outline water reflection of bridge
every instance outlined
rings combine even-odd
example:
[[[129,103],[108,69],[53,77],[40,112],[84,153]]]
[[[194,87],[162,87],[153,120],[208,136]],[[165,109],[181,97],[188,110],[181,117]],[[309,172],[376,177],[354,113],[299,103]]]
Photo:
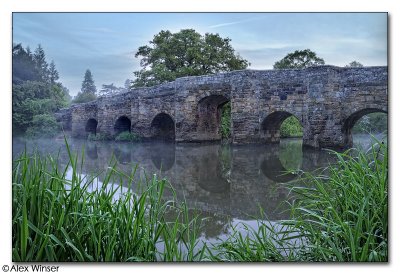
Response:
[[[201,144],[145,143],[136,144],[124,143],[93,143],[74,140],[72,144],[73,149],[79,150],[84,144],[87,156],[83,172],[90,173],[107,168],[112,154],[115,158],[119,168],[127,173],[131,172],[134,165],[140,164],[136,174],[137,179],[146,179],[157,173],[159,177],[168,178],[175,189],[178,199],[187,201],[190,207],[217,214],[223,214],[242,219],[250,218],[259,214],[259,207],[263,208],[271,219],[280,219],[287,216],[281,213],[280,205],[285,199],[287,195],[287,190],[281,183],[296,179],[296,175],[288,171],[292,169],[300,169],[310,171],[322,165],[328,161],[327,153],[313,150],[304,150],[299,141],[284,142],[280,145],[224,146],[217,144]]]
[[[296,175],[287,171],[300,169],[310,171],[318,167],[326,165],[328,158],[327,153],[314,150],[304,150],[299,140],[284,141],[279,145],[265,145],[223,146],[219,144],[201,144],[145,143],[116,143],[112,142],[100,143],[93,143],[80,140],[71,140],[70,145],[74,151],[79,151],[84,147],[86,157],[82,172],[87,174],[105,170],[110,166],[110,160],[113,156],[118,168],[130,174],[135,164],[140,164],[136,174],[136,179],[150,178],[154,173],[161,177],[168,178],[175,189],[179,201],[185,199],[191,208],[216,214],[222,214],[242,219],[248,219],[259,214],[259,207],[263,208],[271,220],[281,219],[288,216],[280,213],[282,209],[278,206],[285,200],[288,193],[287,189],[281,184],[296,179]],[[32,148],[36,146],[41,152],[57,154],[59,147],[64,145],[61,140],[59,143],[44,141],[27,145]],[[68,155],[64,148],[60,154],[60,163],[65,164],[68,160]],[[18,146],[13,149],[18,151]]]

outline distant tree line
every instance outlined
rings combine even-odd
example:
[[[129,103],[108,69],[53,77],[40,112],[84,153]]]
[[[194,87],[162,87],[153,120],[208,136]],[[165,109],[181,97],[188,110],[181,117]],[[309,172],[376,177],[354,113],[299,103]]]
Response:
[[[12,53],[12,59],[13,63],[12,72],[12,115],[13,135],[18,135],[25,134],[31,137],[53,136],[58,133],[59,127],[53,114],[57,110],[68,105],[71,99],[68,89],[59,82],[59,74],[56,68],[54,61],[47,62],[45,53],[40,44],[32,54],[29,47],[24,48],[21,44],[13,44]]]

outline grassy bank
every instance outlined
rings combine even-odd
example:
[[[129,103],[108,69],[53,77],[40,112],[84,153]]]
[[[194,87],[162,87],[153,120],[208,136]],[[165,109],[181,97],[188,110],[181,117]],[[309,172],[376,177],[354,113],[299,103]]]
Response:
[[[377,261],[388,262],[388,162],[386,145],[378,143],[367,152],[353,150],[342,153],[335,153],[339,162],[328,168],[329,177],[306,174],[302,177],[300,186],[290,186],[291,194],[295,200],[291,206],[291,219],[273,224],[260,220],[258,229],[246,228],[249,238],[235,231],[228,241],[218,244],[213,248],[219,252],[212,256],[212,260],[223,261],[272,261],[360,262]]]
[[[70,152],[70,162],[65,168],[60,169],[55,158],[49,157],[42,157],[37,154],[31,156],[24,154],[14,161],[13,169],[12,206],[13,215],[12,224],[13,261],[176,261],[188,261],[195,260],[202,254],[194,254],[193,249],[196,244],[198,223],[196,218],[188,220],[188,211],[185,205],[179,205],[174,201],[163,201],[164,189],[169,187],[168,182],[154,177],[143,184],[143,191],[138,196],[129,187],[121,192],[122,182],[135,183],[133,179],[135,169],[128,175],[120,173],[113,164],[105,174],[98,174],[103,179],[101,187],[93,191],[89,191],[91,184],[96,183],[95,176],[82,176],[78,157]],[[176,220],[166,222],[166,213],[175,211]],[[72,169],[71,179],[67,174],[68,169]]]
[[[290,186],[293,203],[291,207],[291,219],[274,223],[260,221],[257,229],[245,227],[246,234],[234,228],[228,240],[204,246],[197,241],[202,220],[190,217],[186,205],[177,203],[176,199],[167,201],[163,200],[163,192],[168,188],[173,191],[167,181],[154,177],[141,184],[143,189],[136,194],[129,186],[138,183],[134,179],[135,168],[131,174],[123,174],[111,163],[108,171],[94,176],[82,175],[82,163],[68,148],[70,160],[66,167],[60,168],[55,158],[23,154],[13,162],[12,249],[13,261],[388,261],[388,176],[387,147],[380,143],[367,152],[353,151],[337,154],[338,163],[328,168],[329,177],[306,174],[301,178],[301,184]],[[90,191],[91,184],[96,182],[96,177],[102,178],[101,187]],[[259,219],[267,219],[261,211]],[[171,220],[171,210],[176,218]]]

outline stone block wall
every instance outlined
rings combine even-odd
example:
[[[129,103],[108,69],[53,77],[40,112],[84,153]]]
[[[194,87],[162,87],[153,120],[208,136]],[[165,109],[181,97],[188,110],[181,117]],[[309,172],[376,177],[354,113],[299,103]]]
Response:
[[[227,103],[231,105],[231,134],[233,143],[269,143],[278,142],[280,137],[279,128],[284,119],[294,114],[303,126],[303,144],[313,147],[345,147],[351,145],[351,128],[360,117],[368,113],[377,111],[388,112],[388,83],[387,67],[344,68],[332,66],[319,66],[305,69],[267,70],[263,71],[245,70],[206,76],[184,77],[171,82],[148,88],[134,89],[128,92],[110,97],[103,97],[93,102],[73,106],[67,110],[62,110],[58,115],[58,120],[68,128],[69,122],[74,136],[86,136],[85,124],[91,117],[98,121],[97,132],[106,132],[114,136],[114,127],[118,118],[124,116],[131,120],[131,131],[145,138],[152,138],[157,129],[152,128],[160,123],[152,123],[155,117],[161,113],[168,115],[175,123],[175,140],[179,142],[208,141],[219,140],[221,136],[219,126],[222,105]]]

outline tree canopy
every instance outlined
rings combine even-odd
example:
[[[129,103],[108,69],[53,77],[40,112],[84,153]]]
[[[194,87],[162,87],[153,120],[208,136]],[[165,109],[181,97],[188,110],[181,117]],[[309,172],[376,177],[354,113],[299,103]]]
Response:
[[[354,60],[354,61],[351,62],[347,65],[344,67],[363,67],[363,64],[359,62]]]
[[[93,77],[91,72],[88,68],[85,73],[83,82],[82,83],[81,92],[84,93],[94,93],[94,95],[97,91],[96,87],[94,83]]]
[[[57,133],[58,126],[53,115],[54,112],[67,105],[70,99],[69,93],[68,89],[58,82],[59,74],[53,61],[48,65],[44,49],[39,45],[33,53],[33,55],[28,46],[25,50],[21,44],[13,44],[12,55],[13,64],[12,87],[12,114],[13,134],[23,134],[27,133],[32,136],[52,135]]]
[[[232,39],[220,37],[218,34],[207,33],[203,36],[192,29],[184,29],[176,33],[162,30],[147,45],[139,47],[135,55],[136,58],[141,58],[140,62],[141,70],[133,72],[136,78],[133,82],[133,86],[137,87],[144,86],[153,86],[165,82],[174,80],[179,77],[203,75],[242,69],[246,68],[251,64],[236,53],[230,43]]]
[[[309,49],[304,49],[306,50],[296,50],[295,52],[287,54],[284,58],[279,61],[275,62],[274,66],[272,67],[275,69],[288,69],[293,68],[297,69],[304,68],[312,66],[323,65],[325,64],[325,61],[321,58],[317,56],[315,52],[314,52]]]
[[[97,99],[97,94],[96,96],[97,89],[94,83],[93,77],[91,72],[88,68],[85,72],[84,79],[82,83],[81,91],[79,92],[78,93],[72,101],[72,103],[84,103],[92,101]]]

